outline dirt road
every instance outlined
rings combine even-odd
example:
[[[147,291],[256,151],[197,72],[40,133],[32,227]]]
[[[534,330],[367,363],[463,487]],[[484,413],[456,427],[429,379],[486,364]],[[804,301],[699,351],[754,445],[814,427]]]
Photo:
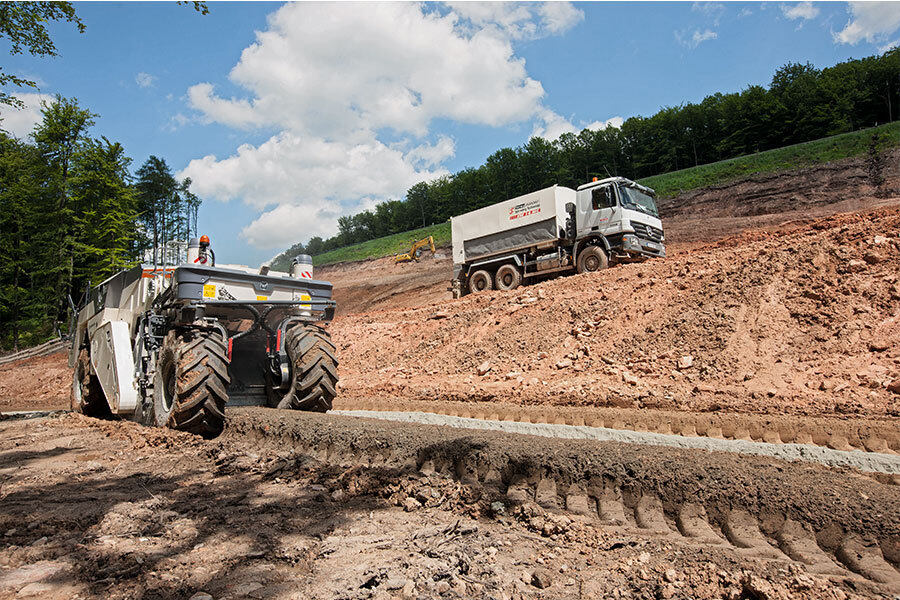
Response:
[[[443,428],[370,423],[365,420],[258,410],[234,411],[229,431],[215,442],[126,423],[99,422],[74,415],[49,420],[0,422],[0,537],[0,598],[454,598],[680,598],[847,598],[887,596],[900,590],[900,574],[885,559],[898,560],[900,501],[896,489],[868,477],[811,466],[786,469],[771,459],[737,460],[727,455],[576,442],[563,443],[525,437],[513,444],[501,433],[473,432],[461,437]]]

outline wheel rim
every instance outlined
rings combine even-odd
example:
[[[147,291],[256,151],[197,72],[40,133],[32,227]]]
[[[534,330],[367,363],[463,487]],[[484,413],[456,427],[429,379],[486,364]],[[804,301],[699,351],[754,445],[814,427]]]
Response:
[[[477,277],[473,283],[473,286],[476,291],[482,291],[486,288],[486,283],[483,277]]]
[[[502,282],[504,286],[508,287],[512,285],[513,280],[513,276],[511,274],[507,273],[502,277]]]
[[[167,413],[171,412],[174,406],[176,381],[174,364],[168,366],[164,373],[164,384],[162,403],[163,403],[163,407]]]
[[[596,271],[599,267],[599,259],[595,256],[592,255],[587,257],[585,261],[585,266],[586,270],[591,271]]]

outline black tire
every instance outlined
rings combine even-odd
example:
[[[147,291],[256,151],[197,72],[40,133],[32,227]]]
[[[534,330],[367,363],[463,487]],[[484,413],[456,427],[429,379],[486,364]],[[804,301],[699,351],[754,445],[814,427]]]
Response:
[[[597,246],[588,246],[582,250],[578,256],[577,263],[577,269],[578,273],[594,272],[608,268],[608,259],[606,254],[603,249]]]
[[[283,397],[277,400],[276,408],[320,412],[326,412],[332,408],[334,399],[337,394],[336,386],[338,380],[336,350],[327,331],[320,327],[308,324],[299,324],[290,328],[285,335],[285,348],[291,363],[291,386]]]
[[[484,291],[488,291],[493,289],[493,279],[490,273],[485,270],[477,270],[469,278],[468,287],[472,293],[476,293]]]
[[[223,431],[225,420],[225,406],[228,400],[227,389],[229,382],[227,350],[224,340],[218,332],[202,330],[190,330],[180,333],[169,331],[159,352],[154,378],[153,397],[153,422],[158,426],[189,432],[208,438],[216,437]]]
[[[497,272],[495,277],[496,283],[496,288],[499,290],[508,291],[516,289],[521,284],[522,276],[520,271],[515,265],[509,264],[505,264],[500,267]]]
[[[100,383],[98,377],[91,372],[90,357],[87,349],[81,349],[78,356],[73,373],[73,383],[70,395],[70,410],[92,417],[103,418],[111,416],[111,412]]]

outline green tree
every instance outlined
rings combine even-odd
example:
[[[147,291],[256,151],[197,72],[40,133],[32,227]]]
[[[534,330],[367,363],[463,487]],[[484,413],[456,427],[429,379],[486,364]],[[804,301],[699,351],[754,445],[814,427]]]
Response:
[[[128,169],[131,159],[126,156],[122,145],[103,138],[99,140],[87,140],[74,155],[71,182],[73,201],[80,208],[75,217],[76,232],[74,245],[75,285],[85,285],[90,282],[96,283],[133,264],[135,258],[134,247],[137,216],[135,190],[130,186]]]
[[[50,22],[57,21],[73,23],[81,33],[86,27],[76,14],[71,2],[65,1],[49,1],[43,2],[24,1],[20,2],[0,2],[0,38],[5,38],[10,45],[9,52],[12,55],[20,54],[24,51],[36,56],[57,56],[57,50],[49,34],[47,26]],[[38,88],[35,82],[4,71],[0,68],[0,86],[12,85],[19,87]],[[22,107],[23,103],[10,94],[0,91],[0,104]]]
[[[63,293],[63,298],[72,292],[72,280],[74,268],[74,223],[81,209],[70,195],[70,168],[73,155],[84,140],[88,129],[95,124],[95,114],[79,106],[76,99],[70,99],[57,95],[54,102],[42,104],[43,119],[35,128],[33,136],[38,149],[51,170],[51,177],[47,184],[55,201],[46,208],[46,229],[57,240],[58,256],[52,264],[52,273],[47,273]],[[61,301],[59,307],[60,311],[65,311],[65,304]]]

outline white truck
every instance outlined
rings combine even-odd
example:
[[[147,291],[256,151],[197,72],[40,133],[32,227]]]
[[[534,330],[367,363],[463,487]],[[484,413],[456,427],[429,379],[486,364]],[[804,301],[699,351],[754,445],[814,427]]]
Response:
[[[653,190],[622,177],[612,177],[582,185],[576,190],[560,186],[554,186],[508,200],[451,218],[451,231],[454,271],[451,289],[456,299],[468,293],[493,289],[512,290],[528,279],[566,271],[589,272],[605,268],[611,263],[635,261],[665,256],[664,237]]]

